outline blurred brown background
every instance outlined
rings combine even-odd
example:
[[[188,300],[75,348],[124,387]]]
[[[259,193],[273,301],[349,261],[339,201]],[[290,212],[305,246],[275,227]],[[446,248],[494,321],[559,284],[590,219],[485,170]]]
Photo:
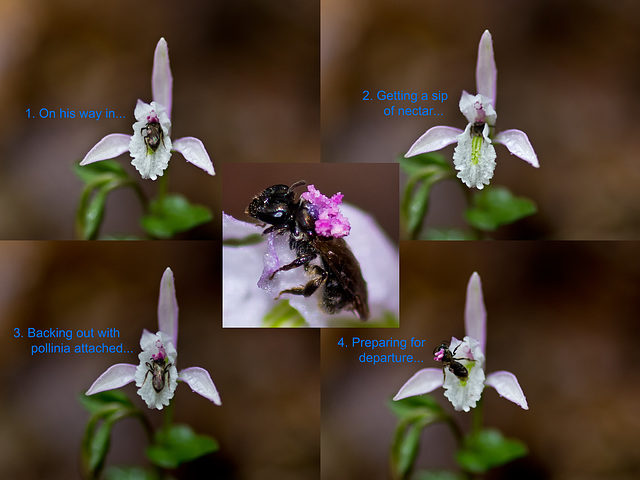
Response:
[[[172,130],[174,138],[193,136],[202,140],[218,172],[225,162],[264,162],[319,161],[319,4],[315,0],[264,2],[255,0],[215,1],[93,2],[77,0],[0,0],[0,215],[0,239],[69,239],[73,237],[73,219],[82,184],[70,170],[103,136],[112,133],[131,133],[134,107],[138,98],[150,103],[153,53],[160,36],[167,39],[174,81]],[[193,202],[206,205],[215,212],[214,222],[184,238],[219,238],[221,176],[211,177],[174,153],[170,165],[169,191],[182,192]],[[117,191],[109,198],[103,233],[141,233],[136,221],[141,210],[132,191]],[[126,119],[27,119],[26,109],[37,112],[42,108],[53,110],[112,110]],[[141,180],[126,154],[118,159],[136,179]],[[158,185],[149,180],[143,182],[149,193],[154,193]]]
[[[0,316],[4,325],[0,339],[4,367],[0,371],[0,479],[80,479],[80,444],[89,414],[78,403],[77,396],[88,389],[95,379],[114,363],[136,363],[143,328],[157,332],[157,304],[161,276],[167,266],[173,269],[179,307],[178,370],[195,365],[207,369],[221,394],[221,408],[194,393],[184,384],[179,385],[174,398],[174,422],[190,424],[197,432],[216,437],[221,450],[175,472],[179,479],[318,479],[319,464],[319,431],[320,405],[319,338],[317,332],[297,329],[241,330],[221,329],[220,244],[210,242],[13,242],[0,242]],[[120,339],[106,340],[107,345],[123,343],[127,354],[31,354],[31,344],[64,343],[72,346],[84,340],[28,339],[28,327],[73,329],[119,329]],[[144,457],[145,433],[136,421],[127,419],[117,424],[113,431],[111,449],[106,465],[148,465]],[[163,412],[149,411],[132,384],[122,388],[157,426],[163,420]],[[19,328],[25,338],[14,338],[14,328]],[[100,345],[103,339],[92,339],[85,342]]]
[[[632,1],[582,0],[557,1],[543,0],[460,2],[393,0],[323,0],[321,21],[322,161],[339,162],[394,162],[431,126],[448,125],[463,129],[467,122],[457,106],[463,89],[476,94],[475,73],[478,44],[483,31],[488,28],[493,36],[498,75],[496,130],[519,129],[527,133],[542,165],[537,170],[510,154],[503,145],[497,145],[497,168],[492,184],[508,186],[515,194],[533,198],[539,206],[539,214],[497,234],[497,238],[518,239],[640,239],[640,175],[637,142],[640,132],[636,113],[640,106],[640,3]],[[434,190],[427,226],[461,226],[465,199],[456,180],[439,184]],[[396,101],[362,101],[364,89],[375,95],[379,90],[413,92],[447,92],[450,98],[444,103],[403,104]],[[434,106],[443,116],[410,117],[384,116],[384,106]],[[440,151],[452,160],[454,145]]]
[[[481,276],[487,313],[487,372],[506,370],[516,375],[531,407],[526,411],[497,395],[492,387],[484,391],[485,425],[500,428],[505,435],[523,440],[531,450],[529,456],[493,472],[487,479],[599,479],[632,480],[640,476],[640,417],[636,411],[640,398],[640,375],[635,367],[635,348],[640,329],[638,321],[638,293],[640,289],[640,263],[635,242],[402,242],[401,247],[401,326],[399,330],[374,331],[352,330],[322,331],[322,477],[333,480],[388,479],[388,454],[396,421],[386,404],[418,369],[439,366],[431,352],[443,339],[464,336],[464,309],[467,283],[474,270]],[[440,425],[424,430],[417,467],[427,469],[455,468],[452,457],[455,447],[451,431]],[[385,349],[340,348],[339,339],[349,343],[353,335],[361,338],[426,339],[425,348]],[[358,354],[363,353],[408,353],[420,358],[424,363],[375,365],[358,363]],[[449,411],[454,411],[440,388],[431,394]],[[470,414],[457,411],[454,415],[466,431],[469,427]]]

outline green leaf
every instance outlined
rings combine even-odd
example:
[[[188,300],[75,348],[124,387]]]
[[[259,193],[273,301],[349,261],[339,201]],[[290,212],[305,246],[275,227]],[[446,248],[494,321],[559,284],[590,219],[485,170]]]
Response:
[[[427,394],[425,395],[418,395],[406,398],[396,401],[390,401],[388,405],[391,411],[400,419],[424,417],[437,417],[441,418],[445,416],[444,410],[433,396]]]
[[[127,186],[135,187],[134,183],[129,177],[124,169],[115,161],[108,160],[94,163],[86,166],[73,165],[73,169],[76,174],[85,184],[80,199],[76,216],[76,233],[79,238],[85,240],[92,240],[97,238],[100,226],[104,217],[106,201],[109,193],[115,189]]]
[[[75,174],[85,183],[90,183],[107,178],[112,179],[129,179],[128,175],[122,166],[116,160],[107,160],[103,161],[95,162],[85,166],[80,166],[79,163],[74,163],[72,168]]]
[[[92,478],[97,478],[104,463],[105,458],[109,450],[111,430],[116,422],[124,418],[135,415],[139,412],[126,395],[116,391],[109,391],[90,396],[82,395],[78,397],[81,404],[92,414],[87,424],[81,446],[81,458],[83,467],[87,477]]]
[[[450,228],[452,229],[440,228],[429,228],[426,233],[425,237],[427,240],[446,241],[478,240],[477,236],[473,232],[469,232],[458,229]]]
[[[411,176],[419,174],[425,167],[432,166],[437,166],[444,170],[451,170],[451,166],[448,160],[442,155],[434,152],[430,152],[406,158],[403,156],[398,156],[397,159],[401,168]]]
[[[274,307],[264,315],[262,322],[263,326],[268,327],[304,327],[309,325],[299,311],[290,305],[289,300],[283,300],[276,303]]]
[[[452,472],[448,471],[419,471],[411,478],[414,480],[467,480],[467,476],[461,473]]]
[[[525,456],[528,452],[526,445],[522,442],[518,440],[505,438],[500,432],[494,429],[484,429],[477,433],[465,437],[463,447],[456,453],[456,461],[464,470],[474,473],[483,473],[493,468],[500,466],[518,458]]]
[[[110,445],[110,436],[113,425],[113,422],[109,421],[105,421],[93,430],[87,439],[85,446],[86,449],[84,457],[87,470],[94,476],[101,470]]]
[[[81,458],[83,467],[87,477],[92,478],[97,478],[103,466],[110,444],[110,437],[112,429],[116,422],[128,416],[133,415],[134,411],[117,407],[112,404],[112,406],[106,406],[96,414],[91,417],[87,425],[81,446]]]
[[[395,478],[404,479],[409,477],[419,450],[419,443],[422,430],[429,425],[444,420],[446,415],[435,399],[429,395],[423,395],[406,398],[401,400],[389,402],[389,407],[400,420],[394,434],[391,447],[391,466],[395,474]]]
[[[92,197],[90,191],[87,192],[87,196],[88,202],[81,202],[82,207],[78,212],[78,229],[80,238],[86,240],[91,240],[96,238],[98,234],[100,226],[103,220],[106,201],[110,190],[108,187],[111,184],[107,183],[94,191]]]
[[[160,430],[155,436],[153,444],[146,449],[146,454],[148,458],[153,464],[162,468],[176,469],[180,464],[191,461],[202,456],[216,451],[220,448],[217,441],[209,436],[196,434],[188,425],[174,424],[165,429]]]
[[[234,247],[238,247],[254,245],[264,242],[264,236],[260,234],[251,234],[243,238],[232,238],[223,240],[223,246]]]
[[[154,199],[151,203],[149,209],[149,214],[144,216],[141,221],[142,226],[147,233],[152,237],[165,239],[173,237],[175,234],[189,230],[197,226],[208,222],[212,219],[212,215],[208,208],[200,205],[191,205],[186,198],[178,194],[168,194],[162,200]]]
[[[120,408],[134,409],[134,405],[125,393],[117,390],[111,390],[89,396],[82,394],[78,395],[78,400],[85,409],[94,414],[104,411],[105,407],[113,409]]]
[[[104,477],[108,480],[160,480],[159,474],[153,471],[147,470],[140,467],[130,467],[110,466],[105,471]],[[174,477],[169,477],[165,475],[162,479],[167,480]]]
[[[410,175],[404,190],[401,206],[401,214],[411,239],[417,239],[428,210],[430,192],[433,185],[442,180],[454,177],[454,172],[450,164],[441,155],[433,153],[427,153],[408,158],[401,157],[398,160],[402,169]]]
[[[405,187],[403,199],[401,207],[405,224],[409,234],[410,238],[414,239],[418,236],[421,229],[428,210],[430,190],[432,185],[427,182],[422,183],[415,188],[417,177],[412,177]]]
[[[465,216],[470,225],[482,231],[492,231],[500,226],[512,223],[520,219],[536,213],[537,208],[534,202],[524,197],[516,197],[505,187],[497,186],[495,187],[487,187],[478,193],[473,198],[473,207],[466,210]]]
[[[408,478],[413,468],[415,460],[419,451],[420,439],[422,428],[418,422],[410,421],[399,422],[393,437],[391,449],[391,466],[395,474],[393,478],[404,479]]]

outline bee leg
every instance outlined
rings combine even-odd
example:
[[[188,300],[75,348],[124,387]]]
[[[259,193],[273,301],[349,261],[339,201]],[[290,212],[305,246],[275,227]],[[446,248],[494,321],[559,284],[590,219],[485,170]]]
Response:
[[[146,381],[147,377],[150,374],[148,373],[152,373],[152,371],[148,369],[146,373],[142,384],[143,384],[143,386]],[[148,361],[146,364],[149,366],[149,365]]]
[[[306,285],[285,290],[281,291],[276,299],[279,299],[282,294],[301,295],[305,297],[309,297],[314,294],[319,287],[326,281],[327,274],[325,270],[320,267],[316,265],[312,265],[308,270],[316,275],[313,279],[309,281]]]
[[[287,271],[307,264],[317,256],[314,252],[313,254],[304,255],[297,258],[290,263],[281,267],[272,273],[269,277],[271,281],[277,272],[283,271]]]

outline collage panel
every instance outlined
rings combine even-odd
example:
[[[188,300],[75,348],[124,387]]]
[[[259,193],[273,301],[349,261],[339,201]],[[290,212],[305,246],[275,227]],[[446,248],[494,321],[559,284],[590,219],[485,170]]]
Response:
[[[225,165],[223,192],[223,325],[227,327],[396,327],[398,323],[399,290],[398,223],[398,166],[391,164],[341,164],[299,163],[295,164],[243,164]]]
[[[0,478],[30,479],[121,478],[318,479],[319,466],[320,373],[319,364],[319,338],[315,332],[230,330],[221,328],[220,245],[213,242],[3,242],[0,247],[3,292],[0,306],[5,327],[0,343],[5,356],[0,395]]]
[[[634,116],[640,72],[637,61],[640,30],[634,19],[640,16],[640,4],[597,1],[555,2],[495,0],[462,5],[456,2],[376,0],[372,2],[323,0],[321,16],[322,155],[325,162],[398,162],[401,167],[401,193],[407,198],[401,239],[626,240],[639,238],[638,207],[640,200],[635,142],[639,132]]]
[[[633,370],[634,342],[638,334],[637,301],[640,284],[640,262],[634,242],[407,242],[401,243],[401,324],[399,330],[359,331],[343,329],[322,332],[322,479],[450,478],[633,478],[640,468],[636,447],[640,432],[635,406],[640,395],[638,374]]]
[[[296,161],[301,157],[319,162],[319,12],[317,0],[303,0],[287,5],[253,0],[146,4],[118,0],[93,4],[60,0],[31,0],[24,2],[4,1],[0,20],[0,107],[4,114],[0,120],[0,202],[3,206],[0,227],[0,239],[32,240],[136,238],[220,239],[221,179],[217,173],[224,162]],[[179,218],[158,226],[163,215]],[[163,41],[169,54],[156,55]]]

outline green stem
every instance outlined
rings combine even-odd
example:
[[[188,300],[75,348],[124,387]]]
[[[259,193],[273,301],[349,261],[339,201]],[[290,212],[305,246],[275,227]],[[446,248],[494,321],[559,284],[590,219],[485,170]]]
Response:
[[[170,402],[168,406],[164,409],[163,423],[163,427],[161,427],[165,430],[168,430],[172,423],[173,415],[173,402]]]
[[[450,428],[452,432],[459,447],[461,448],[464,437],[459,425],[456,423],[451,415],[447,415],[445,419],[444,419],[447,424]]]
[[[149,442],[151,442],[153,439],[154,434],[153,430],[153,426],[151,424],[149,420],[143,412],[139,410],[140,411],[137,411],[135,416],[139,419],[144,429],[147,436]]]
[[[471,208],[473,201],[472,189],[468,187],[462,182],[458,182],[463,191],[467,204],[467,208]],[[476,237],[480,240],[486,239],[484,232],[470,225],[469,225]]]
[[[135,193],[139,200],[143,210],[143,212],[148,212],[148,205],[149,203],[147,198],[144,192],[138,183],[131,181],[130,185],[133,189]]]
[[[168,179],[169,169],[167,168],[162,176],[159,177],[158,182],[158,189],[157,200],[158,204],[162,204],[166,196],[167,190]]]
[[[472,423],[472,430],[471,435],[479,433],[482,428],[483,418],[483,396],[478,401],[476,406],[473,410]]]

